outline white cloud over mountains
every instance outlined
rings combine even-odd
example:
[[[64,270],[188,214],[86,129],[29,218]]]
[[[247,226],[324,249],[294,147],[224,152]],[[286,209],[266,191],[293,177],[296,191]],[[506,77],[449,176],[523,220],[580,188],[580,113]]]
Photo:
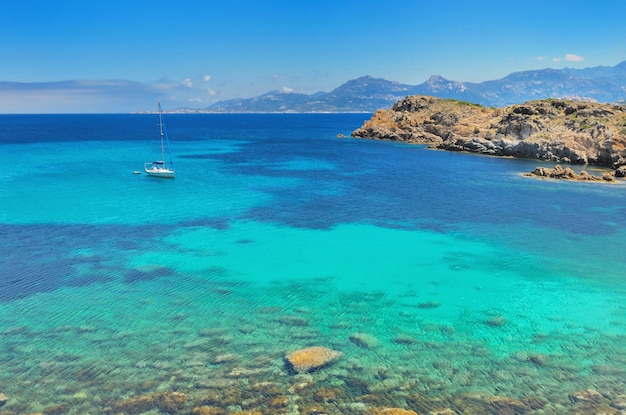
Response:
[[[574,54],[566,54],[565,56],[565,60],[568,61],[573,62],[577,62],[584,61],[584,57]]]
[[[541,62],[550,60],[553,62],[557,63],[562,61],[563,60],[570,62],[580,62],[584,61],[584,57],[574,54],[567,54],[563,57],[559,57],[561,56],[551,58],[546,56],[539,56],[534,59]]]

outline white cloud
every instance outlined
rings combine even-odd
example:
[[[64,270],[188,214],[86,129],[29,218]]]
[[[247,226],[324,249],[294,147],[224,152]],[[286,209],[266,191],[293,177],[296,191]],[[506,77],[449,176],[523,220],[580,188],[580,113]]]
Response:
[[[553,62],[558,63],[563,61],[573,62],[577,62],[584,61],[584,57],[578,55],[572,54],[567,54],[563,57],[558,57],[538,56],[534,58],[536,61],[541,62],[547,61],[549,60]]]
[[[215,90],[211,89],[207,89],[207,91],[208,95],[213,96],[214,96],[218,93]]]
[[[579,62],[584,60],[584,57],[574,54],[567,54],[565,55],[565,59],[566,61],[575,62]]]
[[[285,93],[291,93],[295,90],[294,89],[289,87],[283,86],[282,88],[282,92]]]
[[[187,77],[181,81],[181,83],[183,86],[191,88],[193,85],[191,78]]]
[[[211,80],[211,76],[210,75],[206,75],[203,77],[203,81],[206,82],[210,81]]]

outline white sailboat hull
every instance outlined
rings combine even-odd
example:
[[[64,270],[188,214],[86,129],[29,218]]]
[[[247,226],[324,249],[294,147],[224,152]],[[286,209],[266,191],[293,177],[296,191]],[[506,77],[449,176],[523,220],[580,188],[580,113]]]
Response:
[[[158,166],[151,163],[147,163],[144,165],[144,169],[147,175],[154,177],[167,178],[175,178],[175,171],[171,169],[164,167]]]

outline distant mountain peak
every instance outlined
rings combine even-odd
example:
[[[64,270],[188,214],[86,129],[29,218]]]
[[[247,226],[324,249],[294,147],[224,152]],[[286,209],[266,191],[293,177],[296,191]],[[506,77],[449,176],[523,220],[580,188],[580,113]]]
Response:
[[[329,92],[320,92],[310,95],[284,90],[271,91],[265,94],[252,98],[231,100],[218,102],[200,111],[205,112],[373,112],[379,109],[388,108],[398,101],[410,95],[428,95],[472,102],[486,106],[499,107],[545,98],[584,97],[585,100],[612,103],[626,101],[626,61],[612,67],[603,66],[583,69],[548,69],[514,72],[501,79],[476,83],[453,81],[438,75],[433,75],[425,82],[419,85],[410,85],[366,75],[348,81]]]
[[[450,81],[443,77],[439,75],[431,75],[429,79],[425,82],[428,84],[433,84],[445,82],[450,82]]]
[[[435,93],[441,91],[451,91],[464,92],[467,88],[462,82],[454,81],[449,80],[439,75],[432,75],[423,85],[428,87]]]

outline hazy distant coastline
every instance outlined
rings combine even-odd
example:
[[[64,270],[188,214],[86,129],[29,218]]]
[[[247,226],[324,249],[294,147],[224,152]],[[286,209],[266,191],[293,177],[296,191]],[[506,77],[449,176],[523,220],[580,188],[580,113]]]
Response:
[[[395,102],[411,95],[425,95],[462,100],[491,107],[501,107],[538,99],[552,98],[607,103],[618,103],[626,101],[626,61],[613,66],[601,66],[583,69],[547,69],[517,72],[508,75],[504,78],[477,83],[453,81],[434,74],[421,85],[409,85],[370,76],[365,76],[348,81],[329,92],[319,92],[311,94],[283,91],[271,91],[255,97],[224,100],[201,108],[185,107],[177,103],[185,100],[163,101],[163,93],[184,96],[190,92],[178,83],[152,84],[119,80],[45,82],[39,83],[0,82],[0,113],[87,113],[155,112],[158,99],[162,101],[165,113],[372,113],[377,110],[391,107]],[[124,111],[123,107],[135,105],[141,110]],[[68,112],[68,105],[75,109]]]
[[[425,95],[462,100],[490,107],[502,107],[532,100],[551,98],[608,103],[618,103],[626,101],[626,61],[612,67],[604,66],[582,69],[548,69],[518,72],[509,75],[501,79],[475,83],[454,81],[435,75],[420,85],[409,85],[370,76],[361,77],[347,82],[328,93],[320,92],[311,95],[289,92],[274,91],[252,98],[241,98],[218,102],[205,108],[197,109],[177,109],[172,112],[197,113],[249,113],[296,112],[301,113],[348,112],[370,112],[391,107],[394,103],[409,95]]]

